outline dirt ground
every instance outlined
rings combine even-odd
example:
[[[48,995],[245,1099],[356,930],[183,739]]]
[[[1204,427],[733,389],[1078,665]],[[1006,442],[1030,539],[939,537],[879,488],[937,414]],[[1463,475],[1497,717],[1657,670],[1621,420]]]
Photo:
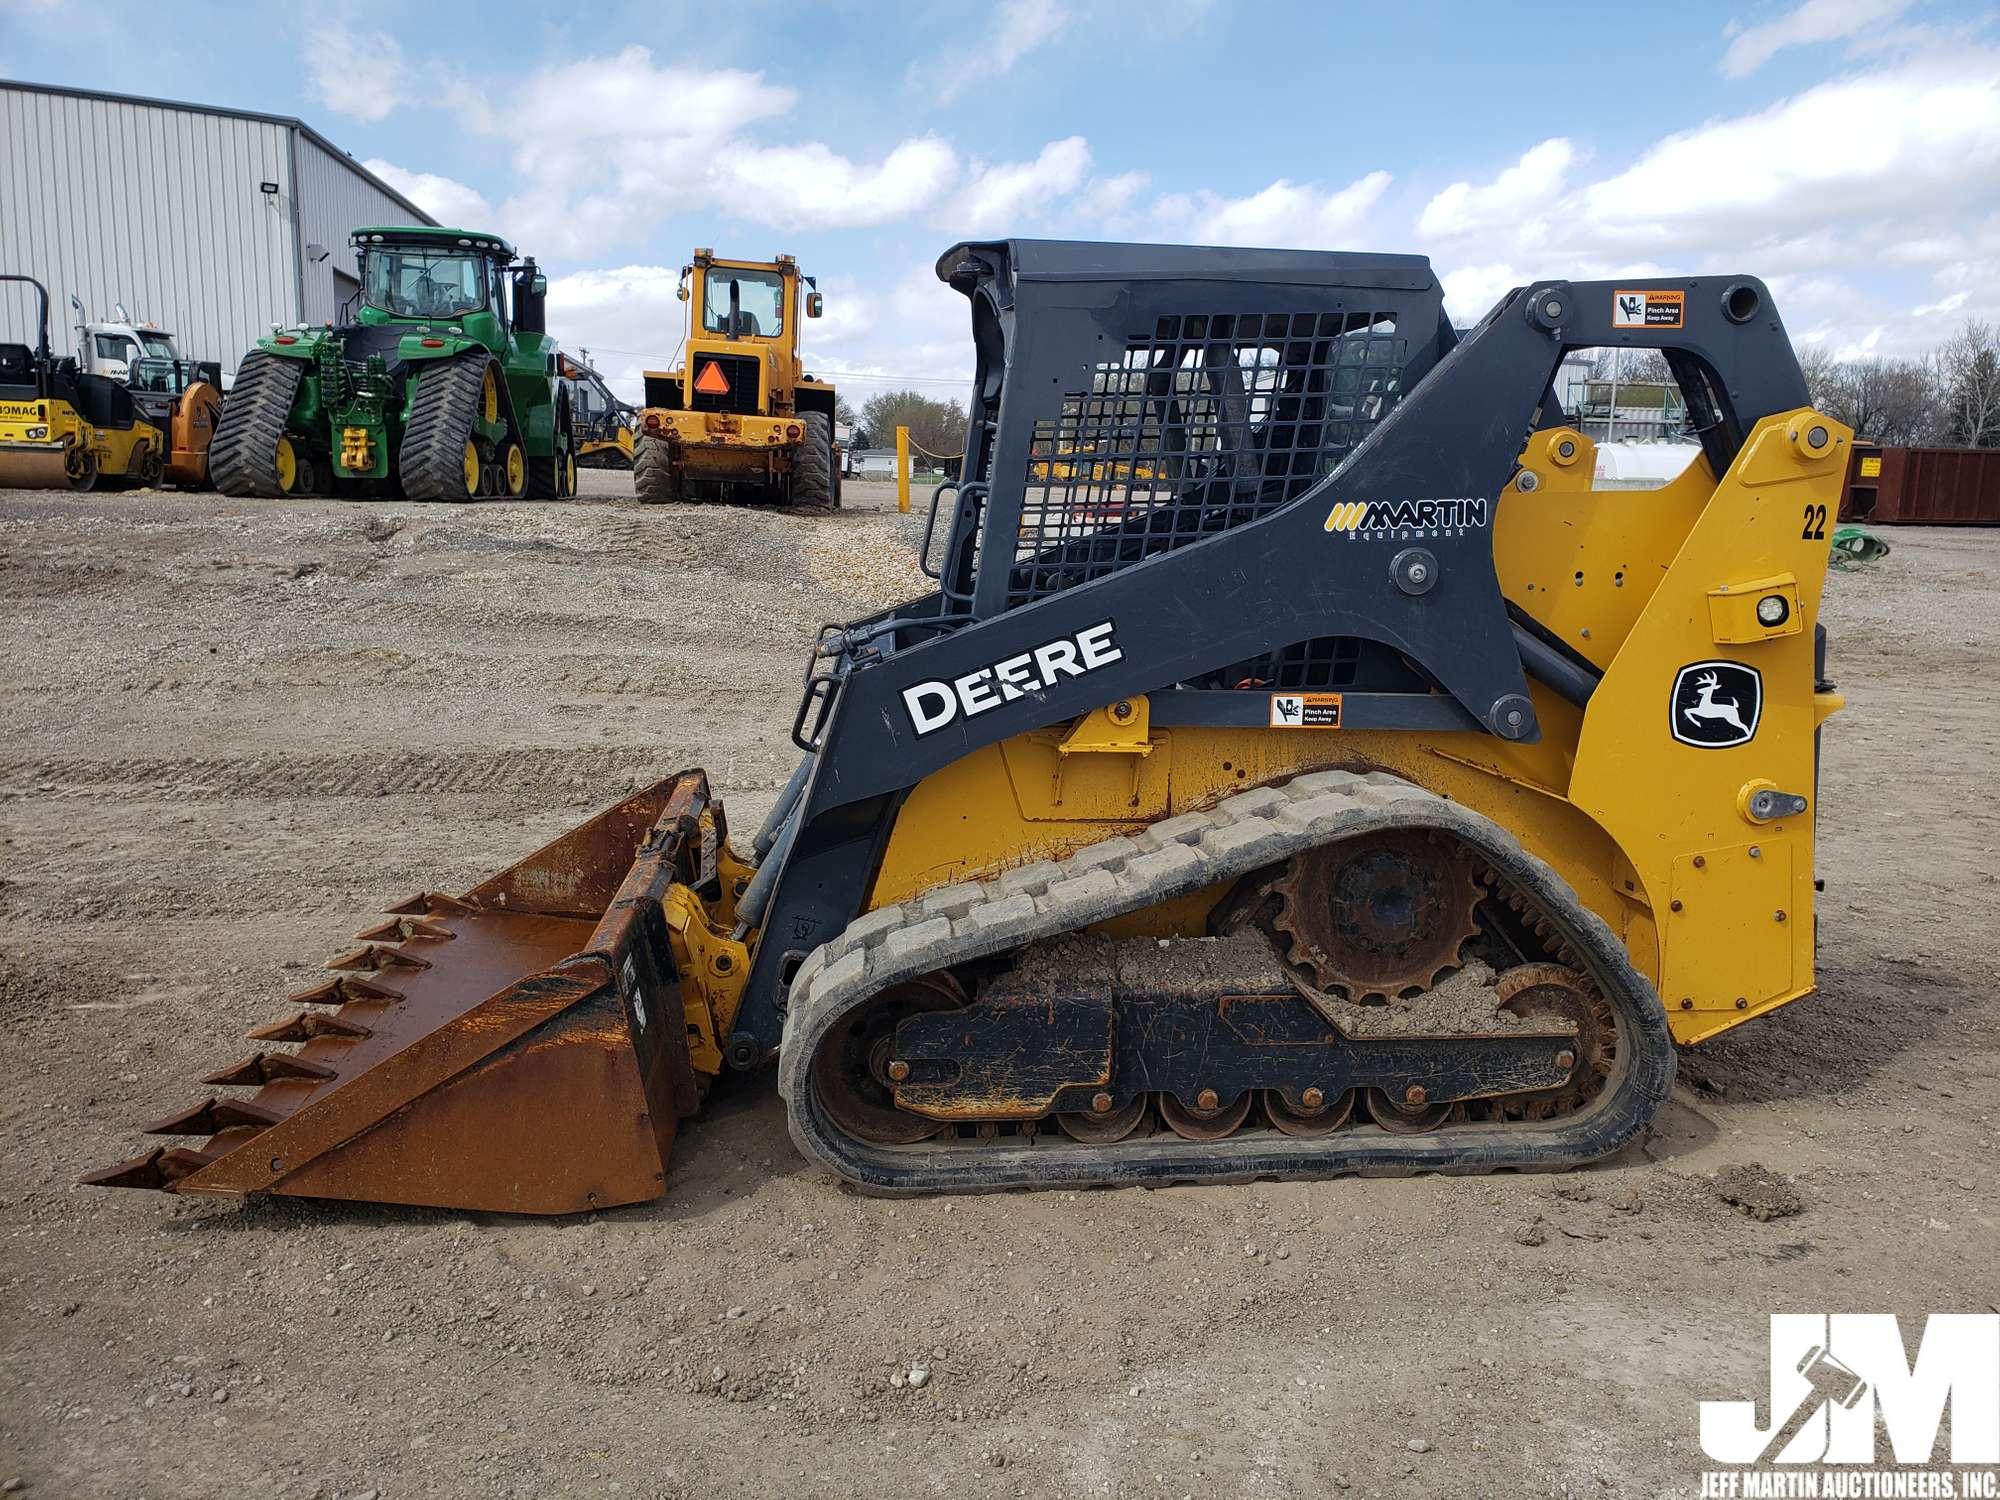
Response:
[[[75,1187],[79,1174],[138,1150],[137,1123],[180,1106],[385,899],[469,885],[635,783],[699,762],[753,827],[794,759],[788,738],[809,631],[916,590],[915,535],[879,487],[832,519],[631,504],[619,476],[591,476],[596,499],[571,505],[240,504],[208,496],[0,493],[0,1461],[28,1495],[1224,1496],[1693,1493],[1699,1400],[1761,1395],[1770,1311],[1984,1311],[2000,1301],[1994,1109],[2000,1102],[2000,838],[1991,780],[2000,715],[2000,533],[1896,530],[1888,559],[1831,580],[1832,671],[1852,700],[1824,740],[1820,995],[1684,1057],[1680,1090],[1646,1145],[1573,1176],[1361,1181],[884,1203],[852,1195],[796,1156],[769,1083],[725,1097],[683,1133],[664,1200],[569,1223],[284,1201],[242,1206]],[[1761,1222],[1720,1200],[1711,1175],[1757,1162],[1803,1200],[1800,1214]]]

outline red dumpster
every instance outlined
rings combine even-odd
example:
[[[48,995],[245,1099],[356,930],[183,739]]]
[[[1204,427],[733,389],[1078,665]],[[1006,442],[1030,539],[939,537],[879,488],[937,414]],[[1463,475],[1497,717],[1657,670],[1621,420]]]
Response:
[[[2000,449],[1883,447],[1859,441],[1854,445],[1839,520],[1880,524],[2000,525]]]

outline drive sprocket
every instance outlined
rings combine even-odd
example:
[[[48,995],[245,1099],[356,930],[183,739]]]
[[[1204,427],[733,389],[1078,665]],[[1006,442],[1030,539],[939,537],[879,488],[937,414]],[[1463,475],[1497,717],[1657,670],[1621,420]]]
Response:
[[[1270,888],[1278,902],[1268,921],[1287,962],[1310,986],[1361,1003],[1394,999],[1427,988],[1460,963],[1461,948],[1479,932],[1475,912],[1483,894],[1471,859],[1460,843],[1433,830],[1390,829],[1331,844],[1294,858]]]

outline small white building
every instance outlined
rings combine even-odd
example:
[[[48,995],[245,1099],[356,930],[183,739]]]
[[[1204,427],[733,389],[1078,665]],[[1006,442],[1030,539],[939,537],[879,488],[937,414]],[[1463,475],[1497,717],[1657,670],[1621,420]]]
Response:
[[[366,223],[432,224],[436,221],[301,120],[285,116],[0,79],[0,271],[31,275],[49,289],[52,348],[75,354],[71,295],[81,299],[92,318],[106,319],[121,301],[132,316],[171,331],[184,358],[217,360],[230,375],[245,351],[275,323],[324,322],[359,290],[349,231]],[[0,342],[32,342],[33,293],[17,284],[0,283]]]

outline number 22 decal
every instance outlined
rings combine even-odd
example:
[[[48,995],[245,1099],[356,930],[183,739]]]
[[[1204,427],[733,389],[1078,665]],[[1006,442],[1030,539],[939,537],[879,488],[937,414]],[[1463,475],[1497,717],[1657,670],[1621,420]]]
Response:
[[[1809,504],[1804,507],[1804,523],[1801,535],[1802,539],[1813,540],[1824,539],[1827,508],[1822,504]]]

